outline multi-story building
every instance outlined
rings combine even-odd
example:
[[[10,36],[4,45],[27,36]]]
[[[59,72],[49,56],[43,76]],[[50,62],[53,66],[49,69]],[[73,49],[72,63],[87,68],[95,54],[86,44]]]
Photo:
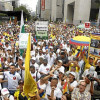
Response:
[[[7,1],[3,0],[0,0],[0,10],[3,11],[14,11],[12,10],[16,7],[18,7],[18,0],[5,0]]]
[[[37,10],[38,8],[37,13],[39,12],[39,16],[41,20],[47,20],[51,21],[49,20],[54,21],[63,20],[63,4],[64,0],[38,0],[37,8]]]
[[[95,1],[97,0],[39,0],[37,7],[37,8],[39,12],[39,18],[43,20],[45,20],[58,21],[58,20],[72,24],[72,23],[75,24],[76,24],[88,21],[96,21],[98,18],[99,9],[100,9],[97,3]]]
[[[5,9],[4,3],[1,1],[0,2],[0,11],[4,11]]]
[[[94,21],[98,19],[96,18],[98,14],[99,10],[99,6],[97,6],[97,3],[96,5],[95,0],[65,0],[64,7],[64,23],[66,21],[68,23],[72,23],[76,24],[80,23],[84,22],[83,23],[87,21]]]

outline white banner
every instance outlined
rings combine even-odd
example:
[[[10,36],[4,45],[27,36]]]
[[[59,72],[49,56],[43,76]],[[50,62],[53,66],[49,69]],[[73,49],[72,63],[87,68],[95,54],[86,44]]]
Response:
[[[19,36],[19,48],[22,49],[26,49],[27,47],[28,37],[29,33],[20,33]]]
[[[36,21],[35,24],[35,31],[48,31],[48,21]]]

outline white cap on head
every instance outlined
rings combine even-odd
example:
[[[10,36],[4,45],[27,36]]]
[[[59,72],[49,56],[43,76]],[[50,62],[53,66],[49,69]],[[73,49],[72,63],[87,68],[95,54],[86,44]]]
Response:
[[[9,94],[9,92],[7,88],[3,88],[1,91],[1,94],[4,95]]]
[[[35,60],[36,60],[36,57],[33,57],[30,59]]]
[[[95,70],[94,66],[91,66],[89,69],[89,74],[93,74]]]
[[[53,47],[51,46],[48,48],[53,49]]]
[[[20,56],[19,59],[23,60],[22,56]]]
[[[65,68],[61,67],[59,68],[59,72],[63,73],[64,75],[64,69]]]
[[[73,75],[75,78],[76,80],[76,73],[74,72],[70,72],[69,74]]]
[[[97,63],[100,63],[100,60],[98,60]]]
[[[58,60],[58,62],[62,63],[62,60]]]

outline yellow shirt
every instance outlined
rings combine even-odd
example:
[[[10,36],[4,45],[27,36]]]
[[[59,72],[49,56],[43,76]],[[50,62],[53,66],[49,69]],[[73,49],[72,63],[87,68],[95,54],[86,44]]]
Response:
[[[19,100],[19,96],[20,92],[19,90],[14,93],[14,97],[18,98],[16,99]],[[20,94],[24,97],[25,97],[24,92],[23,92]]]

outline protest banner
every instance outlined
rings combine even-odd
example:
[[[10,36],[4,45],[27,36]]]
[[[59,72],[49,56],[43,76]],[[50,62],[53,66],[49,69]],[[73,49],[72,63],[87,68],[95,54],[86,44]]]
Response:
[[[29,33],[20,33],[19,36],[19,48],[22,49],[26,49],[27,47],[28,37]]]
[[[35,23],[35,27],[36,35],[37,39],[48,39],[48,21],[36,21]]]
[[[92,33],[91,35],[91,39],[89,49],[89,56],[92,56],[96,58],[100,58],[100,33]]]

